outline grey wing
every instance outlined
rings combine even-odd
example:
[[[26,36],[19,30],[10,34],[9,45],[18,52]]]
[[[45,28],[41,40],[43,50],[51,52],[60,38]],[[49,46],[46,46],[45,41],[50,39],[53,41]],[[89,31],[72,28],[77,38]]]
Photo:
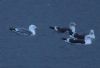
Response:
[[[16,31],[17,34],[22,35],[31,35],[32,34],[29,30],[25,29],[19,29],[19,31]]]

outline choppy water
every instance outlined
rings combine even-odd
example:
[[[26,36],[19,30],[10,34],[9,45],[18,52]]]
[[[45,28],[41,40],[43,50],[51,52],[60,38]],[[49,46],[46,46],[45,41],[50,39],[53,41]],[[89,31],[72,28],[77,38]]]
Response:
[[[100,1],[98,0],[53,0],[1,0],[0,3],[0,68],[99,68],[100,66],[100,46],[99,42],[100,38],[100,13]],[[72,22],[73,21],[77,23],[77,32],[89,32],[90,29],[94,29],[96,34],[96,40],[94,40],[92,45],[89,46],[75,45],[66,44],[65,42],[60,39],[66,35],[60,34],[58,34],[49,29],[49,26],[59,25],[60,26],[65,26],[67,27],[70,22]],[[14,33],[10,32],[8,27],[13,25],[14,26],[29,28],[28,27],[28,25],[33,24],[37,25],[38,29],[37,30],[37,35],[33,37],[28,37],[17,35]]]

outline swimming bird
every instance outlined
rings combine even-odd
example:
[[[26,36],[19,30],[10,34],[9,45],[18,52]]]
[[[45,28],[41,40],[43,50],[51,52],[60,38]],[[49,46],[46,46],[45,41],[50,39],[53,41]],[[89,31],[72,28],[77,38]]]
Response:
[[[13,27],[9,27],[9,30],[13,32],[16,32],[17,34],[24,35],[32,36],[36,35],[36,30],[37,26],[32,24],[28,26],[30,27],[28,29],[24,28]]]
[[[76,24],[74,22],[72,23],[71,24],[70,22],[69,27],[64,27],[54,26],[50,26],[49,28],[59,33],[64,33],[69,32],[69,35],[73,35],[71,34],[75,33],[75,28]]]
[[[92,44],[92,40],[96,38],[95,37],[94,30],[92,28],[89,33],[90,34],[84,35],[78,35],[77,33],[77,37],[72,38],[72,37],[67,38],[63,38],[61,39],[68,43],[78,43],[88,45]]]
[[[89,33],[90,34],[85,34],[73,33],[73,35],[71,35],[75,38],[80,39],[85,39],[86,36],[91,37],[93,39],[95,39],[95,34],[93,29],[91,29]]]

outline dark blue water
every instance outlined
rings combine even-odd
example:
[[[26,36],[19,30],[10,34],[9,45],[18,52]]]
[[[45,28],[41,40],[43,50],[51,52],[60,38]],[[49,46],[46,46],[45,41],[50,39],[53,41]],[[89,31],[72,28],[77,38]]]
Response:
[[[100,68],[100,36],[99,38],[100,34],[100,1],[98,0],[0,0],[0,68]],[[64,26],[68,27],[68,24],[73,21],[77,23],[77,32],[79,32],[88,33],[90,29],[94,29],[95,31],[96,36],[96,40],[94,40],[92,45],[87,46],[77,45],[72,45],[68,44],[60,39],[66,35],[60,34],[58,34],[49,29],[50,24],[51,25],[53,26],[55,25]],[[28,37],[17,35],[16,34],[9,31],[9,26],[13,26],[22,27],[29,28],[27,27],[31,24],[33,24],[37,25],[38,29],[37,30],[37,35],[33,37]]]

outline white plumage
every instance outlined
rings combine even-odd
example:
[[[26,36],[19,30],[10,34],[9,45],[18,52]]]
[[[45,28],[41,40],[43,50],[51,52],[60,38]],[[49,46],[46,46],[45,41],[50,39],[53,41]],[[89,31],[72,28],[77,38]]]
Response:
[[[37,34],[36,33],[36,27],[37,29],[36,25],[29,25],[29,30],[32,34],[33,35]]]

